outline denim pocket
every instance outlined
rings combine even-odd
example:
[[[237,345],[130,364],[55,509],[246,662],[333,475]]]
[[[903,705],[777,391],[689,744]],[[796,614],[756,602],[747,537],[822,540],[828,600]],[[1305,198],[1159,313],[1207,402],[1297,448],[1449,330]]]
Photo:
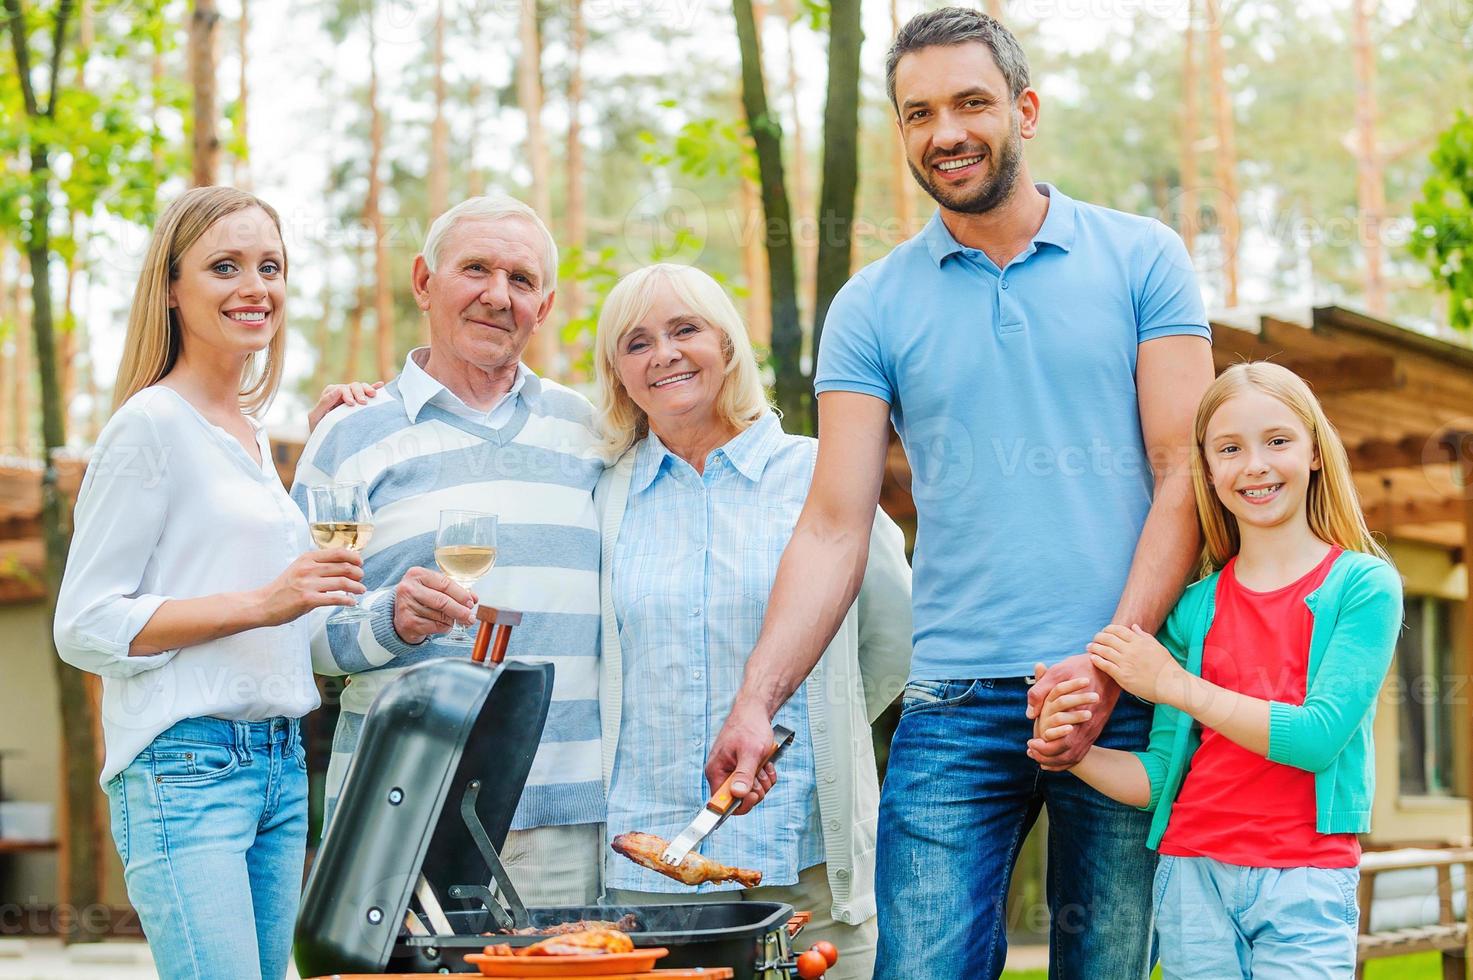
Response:
[[[129,837],[128,810],[124,774],[120,772],[109,781],[105,791],[109,801],[111,832],[118,853],[125,871],[128,865],[130,841]]]
[[[972,694],[977,682],[964,680],[944,680],[940,681],[920,680],[912,680],[907,684],[902,693],[901,705],[902,715],[918,710],[947,707],[962,703]]]
[[[234,750],[230,746],[201,743],[193,744],[171,743],[165,748],[150,749],[150,764],[154,780],[159,783],[200,783],[212,781],[227,776],[238,768],[239,760]]]
[[[1159,919],[1159,913],[1165,897],[1171,871],[1176,860],[1176,856],[1168,855],[1160,855],[1153,884],[1152,912],[1153,918]]]
[[[1359,868],[1331,868],[1316,872],[1330,877],[1339,888],[1344,900],[1344,916],[1346,924],[1354,928],[1358,927],[1360,912],[1358,898],[1358,886],[1360,877]]]
[[[293,757],[297,765],[303,772],[307,772],[307,759],[304,744],[298,739],[293,746]]]

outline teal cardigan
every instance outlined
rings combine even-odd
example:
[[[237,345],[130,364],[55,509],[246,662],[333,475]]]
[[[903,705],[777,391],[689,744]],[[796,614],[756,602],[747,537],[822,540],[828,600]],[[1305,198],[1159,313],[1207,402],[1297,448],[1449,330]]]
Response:
[[[1378,557],[1346,550],[1335,560],[1322,585],[1304,599],[1313,619],[1307,677],[1307,693],[1303,706],[1271,701],[1268,759],[1315,773],[1316,828],[1321,834],[1369,832],[1374,782],[1373,718],[1377,698],[1393,656],[1403,617],[1401,578],[1395,568]],[[1143,809],[1154,812],[1147,846],[1158,847],[1170,819],[1170,814],[1200,740],[1200,725],[1188,714],[1168,705],[1157,705],[1147,751],[1135,754],[1143,762],[1150,784],[1150,801]],[[1212,624],[1219,572],[1188,586],[1157,638],[1190,674],[1201,675],[1204,641]]]

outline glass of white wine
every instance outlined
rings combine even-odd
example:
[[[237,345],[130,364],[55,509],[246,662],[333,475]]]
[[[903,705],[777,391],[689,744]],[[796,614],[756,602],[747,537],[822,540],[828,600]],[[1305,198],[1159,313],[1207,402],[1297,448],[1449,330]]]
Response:
[[[351,482],[308,487],[308,518],[313,542],[320,548],[344,547],[361,552],[371,538],[374,528],[372,513],[368,500],[367,485],[362,482]],[[360,622],[369,618],[369,613],[355,600],[352,606],[346,607],[326,621],[329,623]]]
[[[435,545],[435,559],[441,570],[458,585],[469,590],[492,569],[497,559],[497,515],[465,510],[441,510]],[[468,627],[457,622],[450,631],[437,642],[459,646],[473,646],[475,637]]]

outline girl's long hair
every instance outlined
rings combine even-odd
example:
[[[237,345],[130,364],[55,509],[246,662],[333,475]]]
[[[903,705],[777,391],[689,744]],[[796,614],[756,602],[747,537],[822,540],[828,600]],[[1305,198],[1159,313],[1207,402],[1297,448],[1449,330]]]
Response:
[[[1366,526],[1343,443],[1307,384],[1289,369],[1269,362],[1236,363],[1218,376],[1202,398],[1194,423],[1195,450],[1192,459],[1192,478],[1199,519],[1204,535],[1202,570],[1204,575],[1222,568],[1240,549],[1240,534],[1236,519],[1217,496],[1212,484],[1207,458],[1206,432],[1209,421],[1223,403],[1235,395],[1255,389],[1281,401],[1296,415],[1308,431],[1321,468],[1310,471],[1306,505],[1307,518],[1311,531],[1320,539],[1347,549],[1390,559]]]
[[[169,284],[177,277],[180,258],[218,219],[253,206],[262,209],[281,233],[280,217],[270,205],[253,195],[231,187],[212,186],[191,189],[174,200],[159,218],[152,235],[132,300],[123,354],[114,386],[114,410],[143,389],[158,382],[175,366],[183,341],[177,312],[168,305]],[[277,392],[282,376],[287,333],[284,319],[262,356],[253,357],[242,374],[239,395],[242,410],[253,414],[265,409]],[[285,241],[281,271],[286,275]]]

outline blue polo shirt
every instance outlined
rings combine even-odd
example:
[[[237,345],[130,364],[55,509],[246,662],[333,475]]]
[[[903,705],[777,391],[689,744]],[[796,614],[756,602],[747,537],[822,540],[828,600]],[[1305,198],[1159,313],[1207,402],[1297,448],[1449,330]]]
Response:
[[[1158,338],[1182,334],[1211,337],[1189,256],[1177,235],[1158,221],[1074,201],[1048,184],[1041,185],[1050,202],[1046,218],[1030,244],[1002,270],[982,251],[959,245],[936,214],[921,232],[854,276],[836,295],[824,325],[815,378],[815,390],[863,392],[886,401],[911,466],[918,525],[914,554],[914,679],[932,680],[1029,675],[1038,660],[1050,665],[1077,653],[1114,614],[1152,497],[1153,477],[1143,442],[1135,381],[1137,347]]]

